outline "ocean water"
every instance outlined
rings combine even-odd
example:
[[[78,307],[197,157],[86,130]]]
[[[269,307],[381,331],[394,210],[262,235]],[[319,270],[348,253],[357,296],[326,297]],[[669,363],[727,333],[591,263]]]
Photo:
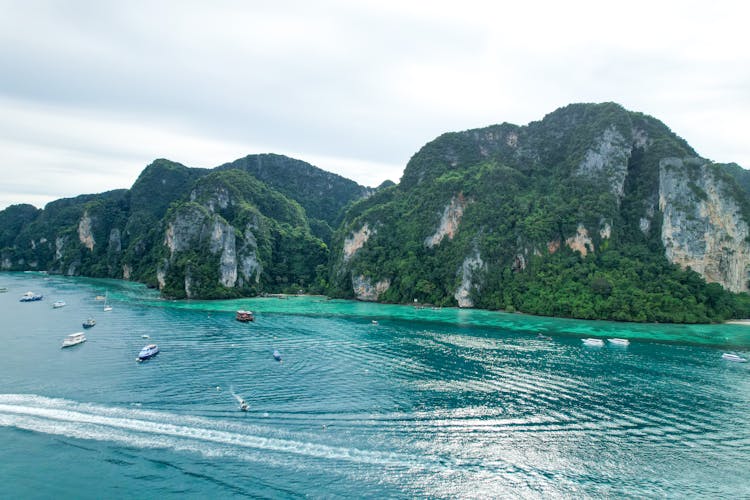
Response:
[[[111,280],[74,279],[31,273],[0,273],[0,332],[0,481],[3,498],[417,498],[750,498],[750,364],[722,361],[722,352],[750,352],[750,327],[740,325],[642,325],[564,320],[480,311],[423,309],[301,297],[181,302],[163,301],[143,286]],[[98,320],[84,344],[61,350],[62,338],[78,330],[89,315]],[[630,346],[584,347],[581,337],[629,337]],[[152,341],[160,346],[160,355],[140,364],[134,360],[140,348]],[[245,324],[234,321],[235,309],[253,309],[257,321]],[[22,304],[17,299],[28,290],[44,294],[44,301]],[[113,310],[105,313],[95,296],[106,294]],[[240,398],[251,404],[248,412],[238,411]],[[63,299],[67,307],[52,309],[52,301]],[[274,349],[283,355],[280,363],[272,357]],[[536,338],[540,331],[552,340]]]

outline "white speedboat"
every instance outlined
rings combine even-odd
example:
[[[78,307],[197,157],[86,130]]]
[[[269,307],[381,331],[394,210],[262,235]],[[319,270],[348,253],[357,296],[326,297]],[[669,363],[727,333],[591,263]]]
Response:
[[[601,339],[593,338],[585,338],[587,339],[582,339],[583,344],[587,346],[598,347],[603,346],[605,342]]]
[[[82,332],[79,332],[68,335],[65,339],[64,338],[61,348],[69,347],[85,342],[86,340],[85,334]]]
[[[27,302],[38,301],[43,299],[43,296],[40,294],[36,294],[30,291],[28,291],[18,300],[21,302]]]
[[[738,362],[747,362],[747,359],[736,354],[732,353],[723,353],[722,355],[722,359],[729,361]]]
[[[612,338],[608,339],[608,342],[614,345],[625,346],[629,345],[629,343],[630,343],[628,339],[616,338]]]
[[[137,361],[143,361],[151,358],[155,356],[159,353],[159,347],[155,344],[149,344],[141,349],[137,357]]]
[[[65,306],[66,304],[64,301],[60,300],[53,302],[53,308],[61,308]]]

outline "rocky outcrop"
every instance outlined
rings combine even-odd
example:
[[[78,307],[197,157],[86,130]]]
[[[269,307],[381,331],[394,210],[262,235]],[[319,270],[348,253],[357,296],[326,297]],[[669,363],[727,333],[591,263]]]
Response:
[[[220,254],[219,269],[219,282],[224,286],[229,288],[234,286],[237,280],[237,260],[234,228],[228,223],[220,217],[213,217],[213,227],[209,239],[209,248],[212,253],[216,254]]]
[[[259,282],[262,268],[257,255],[257,244],[253,231],[257,225],[249,223],[243,232],[241,240],[237,239],[235,227],[219,215],[202,206],[192,203],[180,208],[167,226],[164,238],[164,245],[169,249],[170,255],[169,261],[174,261],[176,254],[206,245],[210,253],[219,256],[218,283],[227,288],[248,285]],[[171,266],[168,264],[161,266],[156,279],[162,288],[167,273]],[[190,286],[186,286],[185,292],[190,297]],[[186,275],[184,283],[189,284],[191,278]]]
[[[196,204],[190,204],[184,206],[178,211],[173,219],[168,223],[164,239],[164,243],[170,252],[170,257],[173,257],[175,253],[190,249],[192,244],[199,242],[202,234],[206,228],[206,221],[208,217],[208,213],[203,208]]]
[[[62,236],[58,236],[55,240],[55,253],[54,260],[57,261],[61,260],[63,257],[63,252],[67,238]]]
[[[622,199],[625,181],[628,171],[628,164],[632,151],[631,141],[624,137],[614,126],[609,126],[601,135],[591,148],[587,150],[577,169],[578,175],[603,181],[609,184],[610,191],[617,197],[618,201]]]
[[[576,235],[567,238],[565,242],[568,247],[574,251],[580,252],[582,256],[586,256],[590,252],[594,252],[594,246],[586,228],[581,223],[578,226]]]
[[[375,231],[370,229],[366,222],[359,230],[351,234],[351,236],[345,239],[343,249],[343,258],[344,262],[349,261],[359,249],[361,249]]]
[[[78,234],[81,244],[90,250],[93,251],[95,243],[92,233],[92,220],[87,210],[83,215],[79,222],[78,229]]]
[[[384,279],[373,284],[371,278],[361,275],[352,277],[352,288],[357,299],[363,301],[377,301],[381,295],[389,289],[390,285],[390,279]]]
[[[459,307],[464,308],[469,308],[474,307],[474,302],[471,297],[472,289],[479,289],[479,284],[475,283],[473,279],[475,274],[479,271],[484,270],[485,265],[477,250],[465,258],[458,273],[461,277],[461,282],[454,295]]]
[[[463,214],[468,202],[464,197],[462,193],[457,194],[459,195],[453,197],[450,202],[445,208],[438,227],[435,233],[424,240],[424,245],[429,248],[439,245],[442,240],[447,236],[449,239],[453,239],[458,230]]]
[[[748,242],[748,224],[742,217],[740,207],[708,164],[698,159],[683,160],[673,158],[661,160],[659,176],[659,208],[663,215],[661,237],[668,260],[684,268],[689,267],[700,274],[709,282],[715,282],[734,292],[748,291],[748,272],[750,268],[750,246]]]
[[[257,255],[257,241],[254,232],[258,227],[257,220],[252,223],[249,223],[246,227],[243,234],[243,242],[238,252],[238,282],[239,286],[245,286],[259,283],[263,267]]]

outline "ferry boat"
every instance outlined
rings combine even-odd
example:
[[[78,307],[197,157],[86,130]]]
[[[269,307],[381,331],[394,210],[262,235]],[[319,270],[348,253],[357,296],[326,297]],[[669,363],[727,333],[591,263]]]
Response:
[[[159,353],[159,347],[155,344],[149,344],[142,348],[137,357],[136,360],[140,362],[149,359],[153,357]]]
[[[243,310],[238,310],[236,313],[236,320],[242,322],[247,322],[254,321],[254,317],[252,312],[251,311]]]
[[[79,332],[68,335],[65,339],[64,338],[61,348],[69,347],[85,342],[86,340],[85,334],[82,332]]]
[[[747,362],[747,359],[736,354],[732,353],[723,353],[722,355],[722,359],[729,361],[738,362]]]
[[[82,324],[83,328],[91,328],[91,327],[95,326],[96,322],[94,318],[89,317],[89,318],[85,320]]]
[[[61,308],[65,306],[66,304],[64,301],[60,300],[53,302],[53,308]]]
[[[20,298],[20,302],[26,302],[37,301],[42,300],[43,296],[40,294],[36,294],[30,291],[28,291]]]
[[[602,346],[604,345],[604,341],[600,339],[594,338],[585,338],[587,339],[582,339],[583,344],[587,346],[597,347]]]

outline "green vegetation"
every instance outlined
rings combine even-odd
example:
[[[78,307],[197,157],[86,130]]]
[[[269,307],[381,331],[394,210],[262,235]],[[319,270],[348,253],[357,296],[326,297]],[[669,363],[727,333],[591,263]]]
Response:
[[[353,298],[353,281],[390,282],[377,300],[398,303],[421,302],[444,306],[458,305],[457,295],[477,307],[575,318],[659,322],[709,322],[750,315],[750,296],[732,293],[668,261],[663,241],[660,182],[665,174],[681,186],[671,205],[684,220],[676,231],[686,247],[699,245],[703,223],[696,207],[719,196],[734,214],[750,222],[750,175],[735,165],[710,164],[658,120],[613,104],[570,104],[525,127],[505,123],[479,129],[444,134],[426,145],[410,159],[400,184],[387,181],[374,190],[296,160],[277,155],[252,155],[213,169],[196,169],[159,158],[144,170],[131,189],[54,201],[41,211],[29,205],[15,205],[0,212],[0,265],[9,270],[42,269],[65,274],[133,279],[158,287],[165,296],[177,298],[228,298],[269,293],[305,291]],[[370,238],[344,259],[345,242],[367,225]]]
[[[213,170],[191,168],[163,159],[156,160],[143,171],[131,189],[54,201],[42,211],[28,205],[14,206],[0,212],[0,256],[5,270],[41,269],[64,274],[135,279],[160,288],[165,296],[177,298],[227,298],[267,293],[306,291],[320,293],[327,288],[328,242],[333,233],[330,225],[353,200],[370,192],[367,188],[299,161],[276,155],[256,156],[271,184],[263,182],[253,175],[247,164],[253,156]],[[296,182],[283,193],[271,186],[292,178]],[[308,218],[304,203],[313,211],[318,210],[319,218]],[[322,194],[318,201],[314,193]]]
[[[365,276],[376,282],[387,278],[392,285],[378,300],[405,303],[415,300],[438,305],[457,305],[455,294],[469,268],[470,297],[476,307],[558,316],[626,321],[709,322],[750,315],[750,300],[746,294],[731,294],[716,284],[708,284],[696,273],[668,263],[661,239],[661,216],[657,209],[660,160],[696,156],[688,144],[656,120],[609,103],[598,105],[570,105],[524,128],[507,124],[443,135],[420,150],[408,163],[402,182],[352,206],[334,239],[333,248],[342,248],[344,240],[366,224],[375,232],[350,261],[336,260],[332,267],[332,293],[352,298],[352,276]],[[436,232],[447,206],[462,199],[465,207],[458,232],[430,248],[424,241]],[[708,196],[699,185],[700,161],[685,162],[693,203]],[[743,208],[747,198],[719,167],[709,166],[715,176],[721,176],[727,191]],[[581,228],[587,229],[586,257],[565,243]],[[618,146],[625,151],[620,162],[622,185],[617,186]],[[590,151],[615,158],[589,161]],[[581,172],[583,163],[594,167]]]

